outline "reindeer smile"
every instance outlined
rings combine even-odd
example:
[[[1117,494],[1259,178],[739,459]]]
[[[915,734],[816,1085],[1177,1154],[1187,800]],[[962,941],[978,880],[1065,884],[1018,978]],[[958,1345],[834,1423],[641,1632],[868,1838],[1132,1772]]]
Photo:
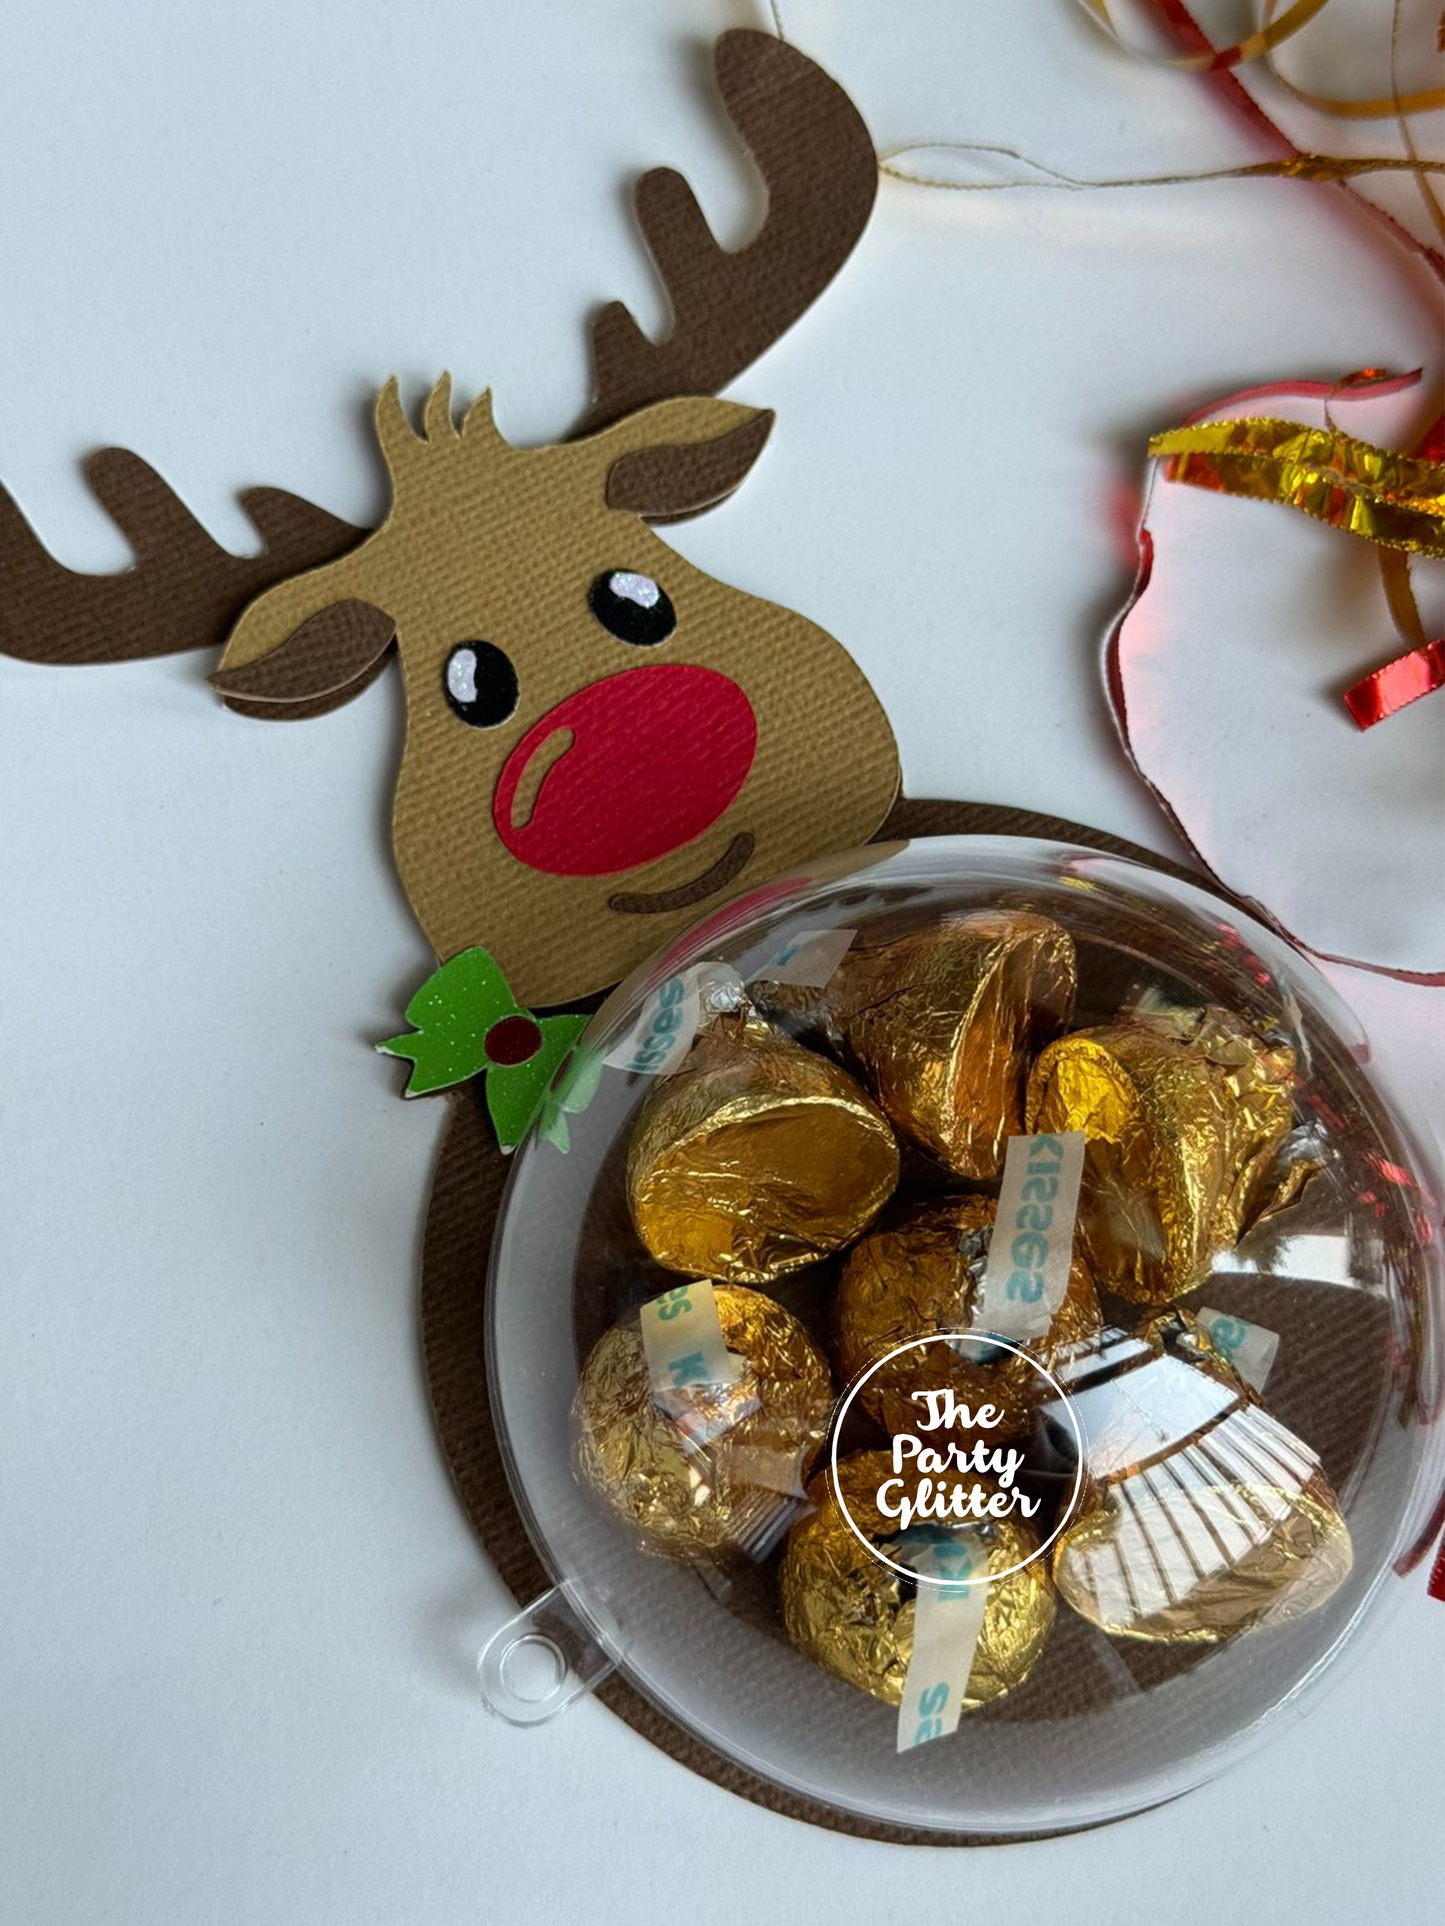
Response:
[[[655,914],[685,909],[719,892],[738,875],[752,856],[756,839],[750,831],[735,835],[720,858],[690,881],[670,890],[655,892],[618,892],[607,899],[608,909],[625,914]]]

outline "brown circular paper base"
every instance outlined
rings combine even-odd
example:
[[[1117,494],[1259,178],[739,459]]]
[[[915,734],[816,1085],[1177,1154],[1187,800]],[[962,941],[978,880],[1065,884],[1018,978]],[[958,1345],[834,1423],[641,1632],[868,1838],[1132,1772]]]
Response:
[[[513,1501],[489,1403],[485,1351],[485,1262],[505,1183],[509,1161],[498,1151],[477,1083],[451,1098],[452,1115],[436,1172],[424,1236],[421,1312],[424,1369],[441,1444],[463,1508],[485,1550],[520,1606],[540,1595],[551,1583]],[[826,1806],[758,1776],[711,1750],[614,1672],[594,1693],[639,1733],[690,1770],[766,1809],[844,1833],[891,1843],[959,1846],[1005,1844],[1058,1834],[985,1835],[945,1833],[886,1824]],[[936,835],[1014,835],[1075,843],[1132,859],[1200,885],[1200,874],[1115,837],[1060,819],[990,805],[900,800],[878,835],[884,840]]]

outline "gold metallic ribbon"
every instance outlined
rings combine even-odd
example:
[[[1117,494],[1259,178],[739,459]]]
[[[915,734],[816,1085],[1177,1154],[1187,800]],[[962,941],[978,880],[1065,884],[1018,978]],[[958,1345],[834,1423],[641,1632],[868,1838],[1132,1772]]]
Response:
[[[1330,408],[1334,398],[1374,387],[1387,391],[1403,384],[1382,370],[1367,367],[1341,379],[1324,399],[1325,429],[1265,417],[1233,418],[1203,426],[1192,424],[1153,439],[1149,452],[1168,458],[1167,478],[1258,499],[1276,499],[1373,542],[1392,618],[1408,652],[1374,669],[1343,692],[1344,705],[1362,731],[1367,730],[1422,697],[1445,687],[1445,640],[1427,637],[1409,581],[1410,553],[1440,555],[1445,537],[1445,463],[1440,462],[1442,427],[1435,423],[1411,453],[1385,450],[1349,437],[1337,428]]]
[[[1271,177],[1335,184],[1445,281],[1445,258],[1349,183],[1373,171],[1408,171],[1414,175],[1432,225],[1445,240],[1445,211],[1428,176],[1444,171],[1440,162],[1421,159],[1409,124],[1411,115],[1445,106],[1445,89],[1401,93],[1396,80],[1403,0],[1392,0],[1389,57],[1391,94],[1377,99],[1348,99],[1308,92],[1283,78],[1271,52],[1321,13],[1329,0],[1299,0],[1276,18],[1280,0],[1264,0],[1260,30],[1225,49],[1214,49],[1181,0],[1152,0],[1153,10],[1178,40],[1199,50],[1161,58],[1128,43],[1115,27],[1107,0],[1079,0],[1120,46],[1171,67],[1207,73],[1230,93],[1233,103],[1290,150],[1278,159],[1192,173],[1096,178],[1071,175],[1008,145],[953,139],[906,142],[879,153],[880,173],[908,184],[951,191],[992,191],[1029,185],[1078,190],[1179,184],[1232,178]],[[1445,556],[1445,466],[1353,440],[1335,430],[1326,402],[1326,431],[1265,418],[1181,428],[1151,441],[1150,454],[1168,457],[1168,478],[1250,498],[1274,500],[1374,542],[1390,609],[1409,653],[1373,671],[1345,693],[1345,703],[1362,730],[1442,685],[1441,640],[1425,636],[1408,578],[1408,555]],[[1333,156],[1299,152],[1241,88],[1232,68],[1261,56],[1275,80],[1296,98],[1336,118],[1396,117],[1406,157]],[[1030,172],[1024,177],[959,181],[904,162],[929,152],[1002,156]],[[1377,370],[1362,370],[1336,385],[1337,394],[1379,376]],[[775,31],[787,39],[780,0],[768,0]]]
[[[1180,428],[1151,438],[1149,455],[1168,458],[1167,478],[1237,496],[1278,502],[1384,547],[1445,559],[1445,464],[1397,453],[1337,432],[1270,417],[1245,417]]]

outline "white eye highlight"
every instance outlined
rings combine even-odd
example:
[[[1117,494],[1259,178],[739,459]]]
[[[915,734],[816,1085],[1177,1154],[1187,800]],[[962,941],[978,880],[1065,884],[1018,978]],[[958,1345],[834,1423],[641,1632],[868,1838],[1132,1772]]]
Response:
[[[492,728],[507,720],[515,712],[520,693],[515,669],[504,651],[488,641],[460,643],[449,652],[444,665],[444,694],[450,709],[471,727]]]
[[[677,615],[669,596],[658,582],[641,572],[616,567],[597,576],[588,592],[588,603],[594,617],[618,640],[639,647],[654,647],[666,641],[677,627]]]
[[[653,609],[657,604],[661,595],[660,587],[653,579],[643,574],[629,571],[614,571],[608,579],[608,587],[616,598],[630,602],[643,609]]]
[[[446,680],[448,690],[455,703],[468,705],[476,701],[476,676],[477,660],[475,650],[469,647],[462,647],[454,650],[448,659],[446,667]]]

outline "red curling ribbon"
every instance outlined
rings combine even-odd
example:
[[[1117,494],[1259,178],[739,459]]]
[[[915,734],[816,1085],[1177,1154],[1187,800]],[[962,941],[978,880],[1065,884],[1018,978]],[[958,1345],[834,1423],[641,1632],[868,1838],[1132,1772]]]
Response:
[[[1106,688],[1115,724],[1127,760],[1203,873],[1227,899],[1237,904],[1296,948],[1329,962],[1338,963],[1392,979],[1428,987],[1445,987],[1445,971],[1420,971],[1403,969],[1313,948],[1297,936],[1265,904],[1232,888],[1205,858],[1170,800],[1144,769],[1134,747],[1123,667],[1126,631],[1129,619],[1149,589],[1155,562],[1155,543],[1146,522],[1137,528],[1138,565],[1130,596],[1111,628],[1105,643],[1104,668]]]
[[[1445,686],[1445,638],[1437,638],[1374,670],[1347,690],[1343,699],[1360,730],[1367,730],[1416,700]]]
[[[1336,381],[1298,379],[1254,385],[1217,400],[1210,400],[1185,418],[1182,427],[1194,426],[1217,414],[1239,410],[1252,411],[1256,404],[1266,404],[1285,398],[1319,399],[1328,410],[1332,404],[1359,399],[1373,400],[1407,393],[1421,383],[1425,369],[1419,367],[1394,376],[1373,368],[1362,369]],[[1440,439],[1445,436],[1445,416],[1441,416],[1414,452],[1417,459],[1432,460],[1441,458]]]
[[[1393,1569],[1397,1576],[1405,1577],[1428,1555],[1432,1546],[1436,1546],[1434,1562],[1427,1581],[1427,1596],[1445,1603],[1445,1536],[1437,1537],[1445,1523],[1445,1493],[1442,1493],[1429,1522],[1413,1546],[1395,1562]]]
[[[1130,762],[1207,875],[1227,889],[1195,847],[1169,801],[1144,772],[1133,752],[1120,656],[1125,620],[1148,589],[1154,566],[1154,542],[1147,526],[1142,521],[1138,529],[1138,569],[1131,598],[1108,638],[1105,661],[1106,679],[1117,726]],[[1443,1493],[1428,1526],[1415,1545],[1395,1563],[1396,1574],[1404,1576],[1437,1546],[1426,1592],[1431,1598],[1445,1603],[1445,1497]],[[1445,280],[1445,259],[1347,181],[1333,184],[1392,238],[1422,259],[1438,280]],[[1231,72],[1217,67],[1210,76],[1233,107],[1278,149],[1287,153],[1299,151]],[[1153,0],[1157,12],[1170,24],[1180,42],[1191,51],[1217,52],[1182,0]],[[1347,693],[1346,700],[1362,728],[1441,684],[1440,665],[1442,642],[1438,639],[1400,661],[1409,661],[1423,653],[1433,655],[1436,680],[1364,722],[1350,700],[1380,677],[1389,675],[1401,665],[1390,663]],[[1325,958],[1389,977],[1434,986],[1445,985],[1445,973],[1399,971],[1343,957]],[[1445,453],[1445,415],[1441,415],[1415,452],[1422,459],[1437,460]],[[1298,942],[1267,910],[1261,917],[1291,942]],[[1246,907],[1259,914],[1264,907],[1246,898]],[[1280,389],[1249,391],[1248,398]],[[1403,386],[1419,375],[1403,377]],[[1316,384],[1295,384],[1301,390]]]
[[[1432,1547],[1436,1547],[1434,1563],[1427,1582],[1427,1596],[1445,1603],[1445,1536],[1437,1538],[1445,1521],[1445,1493],[1442,1493],[1429,1521],[1413,1545],[1395,1561],[1392,1570],[1397,1577],[1408,1577],[1430,1553]]]
[[[1213,65],[1205,70],[1206,76],[1233,108],[1283,156],[1299,156],[1301,151],[1264,110],[1230,67]],[[1420,239],[1367,194],[1361,194],[1351,181],[1345,180],[1329,183],[1396,241],[1423,261],[1437,280],[1445,281],[1445,254]],[[1217,59],[1221,50],[1215,47],[1182,0],[1152,0],[1156,12],[1173,33],[1176,40],[1188,53],[1212,55]]]
[[[1419,460],[1438,461],[1445,458],[1445,413],[1441,414],[1413,452]]]
[[[1171,802],[1144,771],[1133,745],[1123,672],[1124,632],[1128,619],[1149,588],[1155,561],[1155,545],[1147,523],[1147,502],[1137,530],[1137,571],[1131,595],[1107,638],[1104,661],[1105,679],[1114,719],[1127,758],[1192,856],[1216,886],[1301,950],[1309,948],[1259,901],[1233,893],[1203,857]],[[1252,127],[1278,155],[1299,157],[1301,151],[1226,65],[1218,64],[1219,52],[1192,14],[1186,0],[1151,0],[1155,12],[1187,53],[1215,56],[1205,74],[1225,102]],[[1373,369],[1363,369],[1343,383],[1295,383],[1255,387],[1200,411],[1200,415],[1268,396],[1295,394],[1323,397],[1327,405],[1366,390],[1376,395],[1395,392],[1420,380],[1420,371],[1391,380]],[[1437,281],[1445,282],[1445,254],[1422,240],[1348,180],[1329,183],[1397,243],[1423,261]],[[1445,988],[1445,973],[1404,970],[1328,952],[1314,951],[1323,961],[1340,963],[1395,980]],[[1445,452],[1445,415],[1440,416],[1414,452],[1418,459],[1439,460]]]

